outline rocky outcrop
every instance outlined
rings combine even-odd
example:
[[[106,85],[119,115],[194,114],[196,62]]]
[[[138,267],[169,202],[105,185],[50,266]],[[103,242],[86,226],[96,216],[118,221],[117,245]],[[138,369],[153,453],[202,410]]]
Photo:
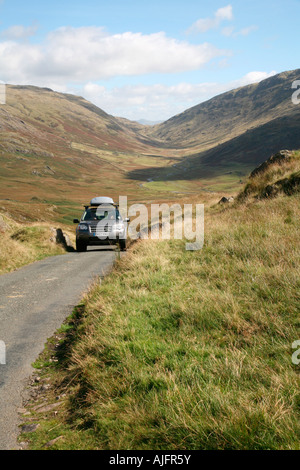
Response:
[[[290,160],[293,154],[293,152],[289,150],[282,150],[274,154],[268,159],[256,168],[254,169],[250,175],[250,178],[252,178],[259,174],[264,172],[266,171],[268,167],[274,164],[281,164],[286,162]]]
[[[234,197],[230,196],[232,197],[226,198],[228,197],[222,197],[220,201],[219,200],[219,204],[223,204],[232,203],[234,201]]]
[[[71,241],[69,236],[59,228],[58,229],[52,228],[51,229],[52,234],[53,232],[53,236],[49,239],[53,242],[63,245],[67,252],[68,251],[75,251],[74,247]]]
[[[287,195],[292,195],[292,194],[300,191],[300,172],[293,174],[288,178],[285,178],[274,183],[266,186],[263,190],[261,194],[261,198],[269,198],[277,196],[281,191]]]

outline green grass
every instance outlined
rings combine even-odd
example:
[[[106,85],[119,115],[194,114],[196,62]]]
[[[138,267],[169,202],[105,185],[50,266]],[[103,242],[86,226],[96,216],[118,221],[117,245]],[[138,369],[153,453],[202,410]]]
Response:
[[[196,187],[191,184],[187,181],[177,180],[179,181],[154,181],[148,182],[143,184],[143,187],[156,192],[163,192],[161,193],[168,192],[168,193],[175,192],[196,192]]]
[[[146,241],[135,244],[127,256],[119,261],[116,269],[100,284],[95,284],[72,321],[73,332],[59,348],[64,354],[50,353],[58,360],[40,373],[51,377],[52,387],[47,400],[55,400],[55,396],[66,394],[56,416],[51,413],[37,417],[33,409],[31,417],[40,423],[38,430],[29,436],[31,449],[39,449],[49,440],[63,436],[52,447],[59,449],[151,449],[160,450],[227,449],[299,449],[299,368],[291,363],[292,343],[299,338],[299,268],[300,264],[299,235],[299,195],[271,200],[207,210],[206,219],[205,243],[202,251],[186,252],[184,241]]]

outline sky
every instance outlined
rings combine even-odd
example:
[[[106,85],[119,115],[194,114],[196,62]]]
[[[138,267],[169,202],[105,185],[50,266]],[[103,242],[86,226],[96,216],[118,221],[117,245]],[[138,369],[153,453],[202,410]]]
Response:
[[[300,0],[110,0],[53,0],[49,1],[31,0],[0,0],[0,80],[4,83],[48,87],[60,92],[71,93],[82,96],[112,115],[134,120],[163,121],[223,92],[267,78],[277,73],[299,68],[298,36],[300,12]]]

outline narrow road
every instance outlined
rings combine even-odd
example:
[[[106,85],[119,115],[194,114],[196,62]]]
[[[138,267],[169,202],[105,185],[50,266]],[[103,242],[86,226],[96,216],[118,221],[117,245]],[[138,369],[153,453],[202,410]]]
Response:
[[[0,276],[0,339],[5,345],[5,364],[0,364],[0,450],[18,449],[17,438],[19,431],[18,408],[22,407],[22,396],[26,382],[34,370],[31,365],[42,351],[46,342],[61,325],[65,319],[79,302],[95,277],[107,274],[111,268],[116,257],[115,251],[105,248],[96,248],[90,247],[86,253],[79,253],[75,252],[53,257],[37,262],[11,273]]]

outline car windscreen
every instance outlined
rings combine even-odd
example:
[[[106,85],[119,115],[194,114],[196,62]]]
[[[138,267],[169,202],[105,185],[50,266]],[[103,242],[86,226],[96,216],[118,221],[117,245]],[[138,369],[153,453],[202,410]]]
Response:
[[[82,220],[85,221],[91,221],[96,220],[100,221],[105,219],[110,220],[121,220],[120,214],[118,210],[114,207],[107,207],[99,206],[97,207],[93,207],[86,209],[85,213],[83,215]]]

